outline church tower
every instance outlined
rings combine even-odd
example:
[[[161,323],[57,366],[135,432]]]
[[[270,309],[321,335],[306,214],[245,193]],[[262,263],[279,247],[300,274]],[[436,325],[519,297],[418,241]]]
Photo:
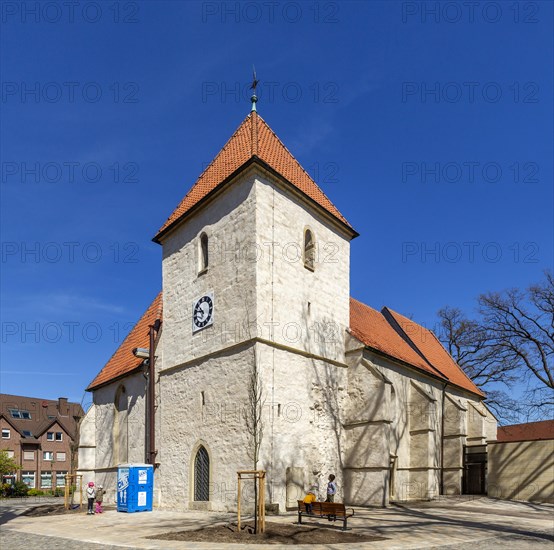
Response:
[[[268,471],[268,499],[283,506],[294,503],[307,484],[321,484],[330,472],[340,476],[342,430],[339,410],[346,393],[345,334],[349,324],[349,244],[356,232],[254,109],[202,174],[153,239],[163,246],[163,329],[158,364],[158,432],[160,440],[160,483],[165,502],[184,503],[193,508],[225,510],[234,508],[236,499],[236,470],[259,468]],[[254,433],[245,414],[252,405],[252,379],[256,380],[259,408]]]

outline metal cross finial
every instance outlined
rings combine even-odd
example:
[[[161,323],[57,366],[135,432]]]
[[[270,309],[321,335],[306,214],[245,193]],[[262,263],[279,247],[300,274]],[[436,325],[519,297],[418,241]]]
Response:
[[[256,95],[256,89],[259,82],[257,78],[255,67],[253,64],[253,78],[252,83],[250,87],[253,91],[253,95],[251,97],[252,105],[251,112],[255,112],[256,110],[256,103],[258,99]]]

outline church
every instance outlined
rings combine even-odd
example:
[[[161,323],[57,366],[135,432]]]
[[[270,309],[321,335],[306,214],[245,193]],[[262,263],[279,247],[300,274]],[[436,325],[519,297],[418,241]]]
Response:
[[[377,310],[349,296],[350,242],[359,235],[257,112],[254,100],[252,110],[153,237],[162,248],[162,290],[87,389],[94,400],[80,426],[79,474],[106,487],[108,500],[115,499],[117,464],[147,462],[155,465],[154,504],[163,508],[232,511],[237,505],[237,470],[266,470],[266,504],[284,509],[293,507],[309,487],[317,486],[319,499],[324,499],[328,475],[335,474],[338,489],[335,501],[349,504],[386,506],[389,502],[434,498],[442,494],[461,494],[464,489],[464,450],[496,438],[496,420],[484,404],[484,396],[449,355],[432,332],[388,307]]]

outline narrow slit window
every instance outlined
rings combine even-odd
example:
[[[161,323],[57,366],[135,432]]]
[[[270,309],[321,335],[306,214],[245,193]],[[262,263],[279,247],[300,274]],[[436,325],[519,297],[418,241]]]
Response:
[[[206,271],[208,269],[209,261],[208,238],[205,232],[200,237],[200,267],[199,271],[202,272]]]
[[[304,236],[304,267],[314,272],[315,266],[315,239],[313,233],[310,229],[306,229]]]

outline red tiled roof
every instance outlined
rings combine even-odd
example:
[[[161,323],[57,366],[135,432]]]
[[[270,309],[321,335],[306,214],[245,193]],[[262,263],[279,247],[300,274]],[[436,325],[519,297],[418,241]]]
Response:
[[[500,427],[497,428],[497,442],[524,441],[528,441],[550,439],[554,439],[554,420],[547,420],[535,422],[518,424]]]
[[[134,370],[140,366],[144,359],[135,357],[132,351],[135,347],[149,348],[149,326],[155,323],[157,319],[162,319],[162,292],[160,292],[140,319],[104,367],[87,388],[87,392],[110,382]]]
[[[352,334],[368,347],[456,385],[480,396],[484,395],[455,362],[446,351],[432,332],[401,315],[386,308],[380,312],[352,298],[350,298],[350,330]]]
[[[227,178],[252,158],[258,158],[281,175],[295,187],[344,224],[352,229],[347,221],[279,139],[267,124],[257,113],[253,112],[248,115],[189,191],[158,232],[153,240],[158,241],[161,234],[178,220],[217,187]]]
[[[399,325],[410,340],[424,356],[430,364],[434,367],[446,378],[451,382],[456,385],[477,394],[484,396],[483,392],[479,389],[454,360],[442,345],[433,332],[402,315],[393,311],[388,308],[385,308]]]
[[[419,355],[410,346],[394,329],[380,312],[350,297],[350,330],[353,335],[366,345],[387,355],[431,373],[437,377],[437,372]]]

